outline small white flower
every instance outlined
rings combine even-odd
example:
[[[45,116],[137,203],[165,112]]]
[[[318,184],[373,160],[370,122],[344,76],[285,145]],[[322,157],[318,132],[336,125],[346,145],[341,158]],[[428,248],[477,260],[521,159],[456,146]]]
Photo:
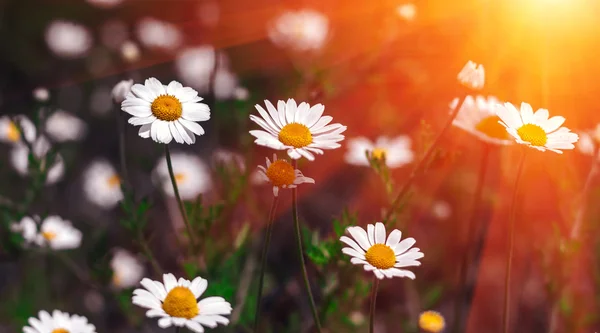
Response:
[[[88,322],[87,318],[77,315],[71,315],[68,313],[54,310],[51,315],[45,311],[40,311],[38,315],[39,319],[31,317],[28,321],[30,326],[23,327],[23,333],[96,333],[96,329],[94,325]]]
[[[404,19],[408,21],[411,21],[416,17],[417,9],[416,5],[412,3],[404,3],[406,4],[399,5],[396,9],[398,15]]]
[[[44,137],[40,137],[32,144],[33,148],[33,155],[40,160],[40,168],[46,171],[46,184],[49,185],[53,184],[61,180],[64,174],[64,160],[60,154],[55,154],[53,164],[48,167],[48,157],[47,155],[51,147],[49,141]],[[24,176],[29,174],[29,148],[23,143],[17,143],[10,152],[10,160],[13,166],[18,173]]]
[[[139,136],[143,138],[151,138],[156,142],[166,144],[170,143],[173,139],[178,143],[194,144],[196,139],[194,135],[204,135],[204,130],[196,121],[207,121],[210,117],[210,110],[207,104],[201,103],[202,99],[194,89],[182,86],[179,82],[171,81],[167,87],[155,78],[148,78],[144,85],[140,84],[133,85],[130,92],[126,96],[121,105],[122,110],[132,115],[128,122],[136,127],[140,125]]]
[[[92,46],[93,42],[92,34],[90,32],[87,28],[79,24],[71,22],[59,20],[55,20],[48,25],[45,34],[45,40],[50,50],[56,55],[63,58],[69,59],[82,57],[88,53]]]
[[[121,185],[121,181],[115,169],[111,164],[104,160],[96,160],[88,167],[84,174],[83,183],[83,189],[86,196],[89,201],[105,209],[110,209],[116,206],[123,198],[123,194],[120,185]]]
[[[471,89],[475,90],[479,90],[484,87],[485,79],[485,73],[483,65],[477,64],[469,60],[467,63],[459,73],[457,77],[458,81],[465,86]]]
[[[229,321],[225,316],[231,314],[232,309],[231,304],[221,297],[208,297],[198,301],[207,288],[208,284],[207,280],[197,277],[191,281],[181,278],[177,280],[173,274],[163,274],[163,283],[145,278],[140,283],[146,289],[135,289],[132,303],[148,310],[145,315],[151,318],[159,316],[158,327],[167,328],[171,326],[185,327],[197,333],[204,333],[204,327],[214,328],[219,324],[228,325]]]
[[[131,88],[133,85],[133,79],[129,79],[131,80],[123,80],[116,84],[112,90],[111,94],[114,102],[120,104],[125,100],[125,96],[130,92]]]
[[[347,127],[340,124],[328,124],[334,119],[330,116],[322,116],[325,107],[321,103],[310,107],[309,103],[303,102],[298,106],[294,99],[288,99],[287,103],[279,100],[276,109],[269,101],[265,100],[268,113],[259,104],[255,106],[261,117],[250,115],[251,120],[260,126],[265,130],[251,130],[250,134],[256,137],[255,144],[266,146],[276,150],[287,150],[288,155],[293,159],[304,157],[313,162],[315,154],[323,154],[323,149],[334,149],[342,146],[337,142],[344,140],[343,134]]]
[[[32,217],[26,216],[21,219],[21,222],[11,224],[11,231],[21,234],[24,240],[26,246],[31,244],[38,243],[38,232],[37,225],[35,221]]]
[[[65,220],[58,216],[49,216],[43,220],[41,224],[37,242],[41,246],[47,246],[55,250],[65,250],[78,248],[80,246],[82,238],[82,232],[72,226],[71,222]]]
[[[136,28],[138,38],[145,47],[173,51],[181,45],[183,39],[181,33],[174,24],[152,18],[146,17],[139,21]]]
[[[574,149],[574,144],[578,139],[578,134],[570,132],[568,128],[560,126],[565,122],[565,118],[561,116],[555,116],[549,119],[549,112],[545,109],[539,109],[534,113],[531,105],[522,102],[520,111],[510,103],[506,103],[495,109],[500,119],[500,123],[504,126],[509,134],[514,137],[517,143],[526,145],[541,151],[550,150],[557,153],[562,154],[561,149]]]
[[[488,143],[499,145],[508,145],[514,143],[502,125],[497,122],[501,119],[496,115],[496,109],[500,103],[498,99],[492,96],[484,97],[480,95],[474,97],[469,94],[465,99],[456,117],[453,121],[453,125],[458,127],[466,131],[480,139]],[[455,98],[450,104],[450,110],[458,106],[459,99]]]
[[[77,141],[83,138],[87,132],[87,124],[82,120],[76,117],[71,114],[61,110],[57,110],[51,114],[46,121],[45,128],[46,133],[56,142]]]
[[[424,255],[419,248],[410,248],[417,242],[412,238],[407,238],[400,242],[402,233],[398,230],[394,229],[387,238],[385,227],[383,223],[378,222],[374,225],[368,224],[367,231],[358,226],[348,227],[346,231],[353,237],[342,236],[339,240],[349,246],[342,249],[342,252],[352,257],[350,262],[356,265],[364,265],[365,271],[372,271],[378,279],[397,277],[407,277],[415,280],[415,275],[413,272],[400,268],[414,266],[420,266],[418,259],[423,258]]]
[[[29,142],[34,142],[36,135],[36,129],[34,124],[26,117],[22,115],[19,115],[15,117],[19,124],[19,126],[16,125],[8,116],[0,117],[0,141],[3,142],[14,143],[18,143],[22,141],[21,133],[18,127],[20,126],[23,132],[25,139]]]
[[[88,3],[94,6],[101,8],[112,8],[116,6],[117,6],[123,2],[123,0],[86,0]]]
[[[348,140],[348,150],[345,156],[346,163],[357,165],[369,166],[370,164],[367,154],[374,159],[384,161],[389,168],[397,168],[412,162],[414,158],[414,154],[410,148],[411,142],[410,136],[402,135],[392,139],[384,136],[378,137],[375,143],[364,137],[359,137]]]
[[[247,88],[238,86],[239,87],[236,87],[233,93],[234,98],[237,100],[239,100],[244,101],[248,99],[250,94]]]
[[[433,204],[432,209],[432,215],[441,220],[445,220],[449,218],[452,212],[452,210],[451,205],[444,201],[438,201]]]
[[[142,280],[144,273],[144,267],[138,258],[137,258],[127,251],[119,248],[115,253],[110,263],[111,268],[113,272],[112,285],[118,288],[129,288],[137,285]]]
[[[174,174],[180,195],[183,200],[194,200],[199,194],[207,192],[212,187],[210,170],[200,158],[196,156],[183,153],[172,153],[171,157]],[[154,180],[163,190],[168,196],[174,196],[174,193],[165,158],[162,158],[159,162],[154,171]]]
[[[288,48],[298,51],[311,51],[321,49],[327,40],[328,32],[328,18],[324,15],[316,11],[307,9],[303,10],[286,12],[278,17],[274,21],[268,28],[268,33],[269,37],[274,44],[282,48]]]
[[[259,170],[257,176],[264,182],[270,182],[273,186],[273,192],[274,196],[278,196],[279,188],[294,188],[303,183],[315,183],[314,179],[304,176],[300,170],[296,169],[287,161],[282,159],[278,160],[276,154],[273,154],[273,163],[266,157],[266,167],[262,166],[258,166]]]
[[[32,93],[33,96],[35,100],[39,102],[43,102],[48,101],[48,100],[50,96],[48,89],[47,89],[43,87],[39,87],[35,89],[34,89]]]
[[[126,41],[121,45],[120,54],[121,52],[121,57],[127,62],[131,63],[137,61],[140,57],[141,52],[137,44],[131,41]]]

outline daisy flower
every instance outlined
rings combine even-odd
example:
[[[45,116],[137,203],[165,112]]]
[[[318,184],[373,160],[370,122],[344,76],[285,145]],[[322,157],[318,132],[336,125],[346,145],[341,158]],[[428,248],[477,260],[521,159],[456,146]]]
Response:
[[[565,122],[565,118],[561,116],[555,116],[549,119],[549,112],[545,109],[539,109],[534,113],[532,107],[526,103],[522,103],[520,111],[510,103],[505,103],[496,109],[497,115],[501,118],[500,122],[506,129],[510,135],[514,137],[517,143],[526,145],[541,151],[549,150],[557,153],[562,154],[561,149],[574,149],[574,144],[578,139],[578,135],[571,132],[568,128],[560,126]]]
[[[195,143],[195,135],[204,135],[204,129],[195,121],[207,121],[210,117],[210,110],[207,105],[199,102],[203,100],[194,89],[182,86],[179,82],[171,81],[167,87],[155,78],[148,78],[144,85],[138,84],[133,85],[130,92],[126,96],[121,105],[122,110],[134,116],[129,119],[129,123],[135,126],[141,125],[139,135],[143,138],[151,137],[155,142],[169,144],[174,138],[177,143],[184,143],[191,144]]]
[[[48,25],[45,32],[45,39],[49,49],[56,55],[62,58],[69,59],[80,58],[86,55],[90,50],[93,44],[93,38],[91,33],[88,28],[77,23],[60,20],[55,20]]]
[[[136,30],[138,39],[146,47],[154,49],[160,49],[170,51],[176,50],[182,43],[183,38],[182,34],[176,26],[170,22],[162,21],[154,18],[146,17],[137,22]]]
[[[224,315],[231,315],[232,307],[223,297],[208,297],[197,301],[207,288],[208,281],[198,276],[192,281],[181,278],[177,280],[173,274],[163,274],[163,283],[145,278],[140,283],[146,289],[136,289],[133,293],[132,303],[149,310],[145,313],[149,317],[159,317],[158,326],[164,329],[171,326],[186,327],[194,332],[203,333],[205,327],[215,328],[218,324],[226,325],[230,322]]]
[[[407,238],[400,242],[401,232],[395,228],[387,238],[386,234],[386,229],[383,223],[377,222],[375,225],[369,224],[366,232],[363,228],[356,226],[348,227],[347,232],[353,237],[342,236],[339,240],[349,246],[342,249],[342,253],[352,256],[351,263],[358,265],[364,265],[365,271],[372,271],[378,279],[397,277],[407,277],[411,279],[415,279],[415,273],[400,268],[420,265],[419,259],[425,255],[417,248],[411,248],[416,242],[414,238]]]
[[[19,127],[20,127],[23,132],[23,135],[28,142],[34,142],[36,135],[36,129],[34,124],[26,117],[22,115],[17,115],[16,119],[20,126],[18,126],[7,116],[0,117],[0,141],[10,143],[19,143],[22,139],[21,133]]]
[[[55,250],[65,250],[78,248],[80,246],[82,238],[82,232],[72,226],[71,222],[65,220],[58,216],[49,216],[43,220],[40,227],[40,232],[37,239],[38,246],[47,246]]]
[[[408,136],[403,135],[392,139],[381,135],[374,143],[365,137],[359,137],[348,140],[348,150],[345,156],[346,163],[357,165],[370,166],[370,162],[367,154],[373,159],[382,161],[390,168],[396,168],[412,162],[415,157],[410,147],[411,141]]]
[[[258,166],[258,170],[257,177],[264,182],[270,182],[273,186],[273,192],[274,196],[278,196],[279,188],[294,188],[303,183],[315,183],[314,179],[304,176],[300,170],[296,169],[287,161],[282,159],[278,160],[276,154],[273,154],[273,163],[266,157],[266,167],[262,166]]]
[[[112,281],[113,286],[120,288],[129,288],[137,285],[142,280],[144,273],[144,267],[138,258],[137,258],[129,252],[120,248],[115,253],[110,262],[110,266],[113,272]]]
[[[133,85],[133,80],[131,79],[129,80],[123,80],[116,84],[113,88],[111,92],[112,98],[114,102],[120,104],[125,100],[125,96],[130,92],[131,88]]]
[[[26,216],[17,223],[13,223],[10,227],[11,231],[21,234],[24,240],[25,245],[29,245],[38,242],[38,234],[37,225],[35,221],[32,217]]]
[[[438,333],[444,329],[445,325],[445,321],[443,316],[439,312],[433,311],[425,311],[420,314],[419,319],[419,327],[423,330],[427,332]]]
[[[453,125],[462,129],[482,140],[485,142],[498,145],[507,145],[513,143],[503,126],[498,123],[500,119],[496,114],[495,110],[501,102],[495,97],[491,96],[485,97],[479,95],[475,97],[468,95],[465,99],[456,117],[453,121]],[[452,110],[457,107],[460,100],[456,98],[449,104]]]
[[[47,155],[50,150],[51,146],[48,140],[44,137],[40,137],[32,144],[33,150],[33,155],[40,160],[40,167],[46,171],[46,185],[51,185],[61,180],[64,174],[64,161],[61,155],[59,154],[54,155],[54,160],[52,165],[48,166],[48,157]],[[17,172],[23,176],[29,174],[29,148],[24,143],[19,143],[13,147],[10,153],[10,161]]]
[[[288,99],[287,103],[279,100],[276,109],[269,101],[265,101],[268,112],[258,105],[255,106],[261,117],[250,115],[251,120],[260,126],[265,130],[253,130],[249,133],[256,138],[255,143],[278,150],[287,150],[288,155],[293,159],[298,159],[303,156],[309,160],[314,161],[314,153],[323,154],[323,149],[335,149],[341,146],[338,142],[344,139],[343,133],[347,127],[340,124],[328,124],[334,119],[330,116],[322,116],[324,109],[323,104],[317,104],[311,107],[308,103],[304,102],[297,106],[295,99]]]
[[[457,77],[458,81],[463,85],[471,89],[476,90],[480,90],[484,87],[485,77],[485,73],[483,65],[477,64],[469,60],[467,63],[459,73]]]
[[[89,201],[105,209],[110,209],[116,206],[124,197],[120,185],[121,185],[121,181],[115,169],[111,164],[104,160],[96,160],[90,164],[90,165],[84,173],[83,180],[83,189],[86,196]]]
[[[96,329],[94,325],[88,322],[87,318],[77,315],[71,315],[68,313],[55,310],[50,314],[46,311],[40,311],[38,315],[39,318],[29,318],[28,322],[30,326],[23,327],[23,333],[96,333]]]
[[[194,200],[199,194],[204,193],[211,189],[212,185],[211,179],[210,170],[202,160],[196,156],[183,153],[172,153],[171,158],[173,170],[180,196],[182,200]],[[162,188],[165,193],[170,196],[174,196],[173,188],[169,174],[166,158],[162,158],[158,163],[154,170],[153,179],[158,186]]]
[[[274,21],[268,28],[268,36],[274,44],[282,48],[289,48],[298,51],[311,51],[321,49],[327,40],[328,32],[328,18],[315,10],[303,10],[286,12],[274,20]]]
[[[87,124],[82,120],[69,113],[59,110],[50,115],[46,121],[45,126],[45,130],[49,137],[56,142],[75,141],[82,139],[86,135],[87,129]]]

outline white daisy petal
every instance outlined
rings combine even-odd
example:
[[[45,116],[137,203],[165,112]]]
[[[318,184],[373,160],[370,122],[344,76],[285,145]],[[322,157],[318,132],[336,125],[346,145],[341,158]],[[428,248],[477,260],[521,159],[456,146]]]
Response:
[[[363,228],[356,226],[354,227],[348,227],[347,230],[354,239],[361,247],[364,251],[368,250],[372,244],[369,240],[367,233]]]
[[[375,239],[375,226],[371,224],[368,224],[367,227],[367,233],[369,242],[371,246],[376,244]]]
[[[385,243],[386,239],[386,232],[385,227],[382,222],[378,222],[375,226],[375,243],[380,244],[381,244]]]

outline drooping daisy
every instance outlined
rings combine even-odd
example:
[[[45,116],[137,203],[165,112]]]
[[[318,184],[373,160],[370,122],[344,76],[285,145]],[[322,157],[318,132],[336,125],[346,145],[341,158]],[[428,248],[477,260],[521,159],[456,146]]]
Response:
[[[93,38],[91,33],[88,28],[77,23],[60,20],[55,20],[49,24],[45,32],[45,40],[50,50],[56,55],[62,58],[70,59],[82,57],[88,53],[93,44]]]
[[[116,206],[123,198],[123,193],[121,189],[121,181],[119,176],[113,166],[108,162],[104,160],[96,160],[90,164],[90,165],[84,173],[83,180],[83,189],[86,196],[89,201],[105,209],[110,209]]]
[[[24,244],[27,246],[33,244],[37,244],[38,240],[38,234],[37,225],[35,221],[32,217],[26,216],[17,223],[13,223],[10,227],[13,232],[21,234],[24,240]]]
[[[262,166],[263,165],[258,166],[258,171],[257,176],[264,182],[270,182],[273,186],[273,192],[274,196],[278,196],[279,188],[294,188],[303,183],[315,183],[314,179],[304,176],[300,170],[296,169],[287,161],[282,159],[278,160],[276,154],[273,154],[273,163],[266,157],[266,167]]]
[[[50,314],[46,311],[40,311],[38,315],[39,319],[31,317],[28,321],[30,326],[23,327],[23,333],[96,333],[96,329],[94,325],[88,322],[87,318],[77,315],[71,315],[68,313],[55,310]]]
[[[125,100],[125,96],[130,92],[131,88],[133,85],[133,80],[131,79],[129,80],[123,80],[116,84],[113,88],[111,92],[112,98],[114,102],[120,104]]]
[[[4,142],[13,143],[19,143],[22,139],[21,133],[19,127],[23,130],[23,135],[28,142],[34,142],[36,135],[36,129],[34,124],[26,117],[21,115],[15,117],[19,125],[18,127],[8,116],[0,117],[0,141]]]
[[[287,150],[288,155],[293,159],[298,159],[303,156],[309,160],[314,160],[314,153],[323,154],[323,149],[335,149],[341,146],[338,142],[344,139],[343,133],[347,127],[340,124],[328,124],[334,119],[330,116],[322,116],[324,109],[323,104],[317,104],[311,107],[308,103],[304,102],[297,106],[295,99],[288,99],[287,103],[280,100],[277,105],[277,110],[269,101],[265,101],[268,112],[259,105],[255,106],[261,117],[250,115],[250,119],[261,126],[264,130],[253,130],[249,133],[256,137],[255,143],[278,150]]]
[[[425,311],[420,314],[419,319],[419,327],[423,330],[427,332],[438,333],[444,329],[445,325],[445,321],[443,316],[439,312],[433,311]]]
[[[396,168],[412,162],[414,158],[414,154],[410,148],[411,142],[410,137],[403,135],[392,139],[388,137],[382,136],[378,138],[373,142],[364,137],[359,137],[348,140],[348,150],[345,156],[346,163],[357,165],[369,166],[370,164],[367,154],[372,158],[384,162],[390,168]]]
[[[171,157],[173,169],[178,189],[182,200],[194,200],[199,194],[207,192],[212,186],[210,170],[202,160],[198,157],[193,155],[182,153],[172,153]],[[153,179],[158,186],[162,188],[165,193],[170,196],[174,196],[174,193],[166,162],[166,158],[162,158],[158,163],[154,171],[154,175]]]
[[[61,250],[74,249],[80,246],[82,238],[82,232],[72,226],[71,222],[65,220],[58,216],[53,215],[45,218],[42,222],[40,228],[40,232],[38,236],[38,244],[41,246],[47,246],[55,250]]]
[[[40,137],[32,144],[33,150],[33,154],[40,162],[40,168],[46,172],[46,185],[51,185],[61,180],[64,174],[64,161],[61,155],[57,153],[54,157],[51,165],[48,165],[49,161],[48,151],[49,153],[51,146],[46,137]],[[26,175],[29,174],[29,148],[23,143],[19,143],[13,147],[10,153],[10,161],[17,172],[22,175]]]
[[[137,285],[142,280],[144,273],[144,267],[138,258],[137,258],[129,252],[122,249],[118,249],[112,258],[110,265],[113,272],[112,281],[112,285],[118,288],[129,288]]]
[[[510,103],[505,103],[496,109],[497,115],[501,118],[500,122],[506,129],[510,135],[514,137],[517,143],[526,145],[541,151],[550,150],[557,153],[562,154],[561,149],[574,149],[574,144],[578,139],[578,135],[571,132],[568,128],[560,126],[565,122],[565,118],[561,116],[555,116],[549,119],[549,112],[545,109],[539,109],[534,113],[532,107],[526,103],[522,103],[520,111]]]
[[[398,15],[404,19],[408,21],[412,21],[415,17],[417,12],[417,8],[415,4],[411,3],[404,3],[406,4],[399,5],[396,9]]]
[[[197,301],[207,288],[208,281],[198,276],[192,281],[181,278],[177,280],[173,274],[163,274],[163,283],[145,278],[140,283],[146,289],[136,289],[132,298],[133,304],[149,309],[145,314],[149,317],[159,317],[158,326],[164,328],[172,326],[185,327],[197,333],[204,333],[204,327],[214,328],[219,324],[228,325],[229,321],[225,316],[231,314],[232,309],[231,304],[221,297],[208,297]]]
[[[194,144],[196,139],[194,135],[204,135],[204,129],[196,121],[207,121],[210,117],[210,110],[208,105],[199,102],[203,100],[194,89],[182,86],[179,82],[171,81],[167,87],[155,78],[148,78],[144,85],[140,84],[133,85],[130,92],[126,96],[121,105],[122,110],[134,116],[129,119],[129,123],[135,126],[141,125],[139,135],[144,138],[152,137],[155,142],[167,144],[174,139],[178,143]]]
[[[80,140],[86,135],[87,129],[87,124],[79,118],[71,114],[61,110],[57,110],[51,114],[46,121],[45,126],[45,130],[49,137],[57,142],[74,141]]]
[[[328,32],[328,18],[323,14],[313,10],[303,10],[286,12],[278,17],[274,21],[268,28],[268,36],[274,44],[282,48],[287,48],[298,51],[311,51],[321,49],[327,40]]]
[[[418,259],[422,258],[424,255],[419,248],[411,248],[416,242],[414,238],[407,238],[401,241],[401,232],[395,228],[387,238],[385,227],[383,223],[378,222],[374,225],[368,223],[367,231],[358,226],[348,227],[347,232],[353,237],[342,236],[339,240],[349,246],[342,249],[342,253],[352,256],[351,263],[358,265],[364,265],[365,271],[372,271],[378,279],[397,277],[407,277],[411,279],[415,279],[415,275],[413,272],[400,268],[414,266],[420,266]]]
[[[476,90],[480,90],[484,87],[485,79],[485,73],[483,65],[479,64],[479,65],[469,60],[467,63],[459,73],[457,77],[458,81],[465,86],[471,89]]]
[[[458,127],[474,135],[485,142],[493,144],[502,145],[512,144],[513,142],[503,126],[498,123],[500,119],[496,114],[495,108],[500,104],[498,99],[492,96],[484,97],[479,95],[475,97],[468,95],[465,99],[456,117],[453,121],[453,125]],[[450,104],[452,111],[460,101],[456,97]]]

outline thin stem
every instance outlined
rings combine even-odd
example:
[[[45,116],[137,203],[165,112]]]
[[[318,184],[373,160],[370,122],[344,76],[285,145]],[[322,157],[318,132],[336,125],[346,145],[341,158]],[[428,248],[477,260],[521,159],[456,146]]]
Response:
[[[484,142],[481,157],[477,183],[473,199],[471,217],[468,221],[467,228],[467,236],[465,250],[459,270],[458,289],[458,294],[455,300],[454,317],[454,332],[457,333],[461,332],[463,312],[463,296],[466,292],[468,283],[467,278],[467,273],[469,264],[471,257],[471,244],[473,241],[473,235],[476,228],[478,214],[478,208],[481,200],[489,158],[489,154],[490,148],[489,144]]]
[[[508,248],[506,262],[506,268],[505,283],[504,296],[503,319],[503,333],[509,333],[510,311],[510,285],[512,262],[514,247],[514,237],[515,221],[517,197],[519,181],[520,180],[526,156],[526,150],[524,150],[521,155],[516,175],[514,188],[513,190],[510,214],[508,242]]]
[[[421,160],[419,160],[412,170],[407,180],[403,185],[398,194],[392,203],[390,208],[382,222],[387,225],[398,206],[404,197],[408,192],[412,184],[416,179],[416,177],[421,170],[425,167],[427,162],[429,161],[441,139],[445,133],[450,127],[452,123],[465,101],[466,95],[460,99],[460,101],[452,111],[444,126],[438,134],[433,143],[431,144]]]
[[[267,262],[268,249],[269,249],[273,226],[275,214],[278,202],[278,196],[274,196],[271,207],[268,219],[268,223],[265,232],[265,236],[262,249],[261,256],[261,264],[257,297],[256,306],[256,310],[254,326],[254,332],[258,332],[258,327],[260,319],[262,300],[263,285]]]
[[[379,284],[379,280],[375,275],[374,279],[370,303],[370,314],[369,331],[370,333],[374,333],[374,319],[375,315],[376,301]]]
[[[147,258],[149,260],[154,271],[158,276],[162,276],[164,272],[161,267],[160,265],[153,255],[153,254],[148,245],[141,231],[142,230],[138,231],[138,242],[141,247],[143,252]]]
[[[171,181],[174,191],[175,196],[178,203],[178,206],[186,227],[190,240],[193,249],[196,249],[195,237],[187,216],[183,202],[181,199],[177,185],[177,184],[173,170],[170,153],[168,145],[169,144],[165,144],[165,150],[167,165]]]
[[[313,317],[316,328],[318,333],[321,333],[321,327],[319,318],[317,310],[312,292],[304,258],[303,249],[302,238],[300,226],[298,217],[297,200],[297,187],[292,189],[292,212],[293,218],[296,234],[297,248],[303,276],[304,283],[306,288]],[[293,166],[295,170],[297,167],[297,160],[293,160]]]
[[[125,137],[126,127],[122,120],[122,114],[120,109],[119,104],[115,104],[115,114],[117,126],[119,143],[119,154],[120,160],[121,176],[123,180],[123,183],[127,189],[130,189],[129,179],[127,169],[126,150],[125,141]]]

